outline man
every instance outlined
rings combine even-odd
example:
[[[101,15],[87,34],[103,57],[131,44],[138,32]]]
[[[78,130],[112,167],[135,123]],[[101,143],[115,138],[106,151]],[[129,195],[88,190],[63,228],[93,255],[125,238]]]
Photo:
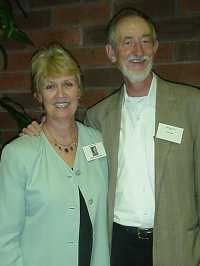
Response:
[[[165,81],[152,72],[153,60],[158,48],[158,42],[154,25],[146,16],[133,9],[123,9],[113,17],[108,26],[108,42],[105,48],[110,61],[118,67],[123,76],[124,83],[121,88],[112,95],[91,108],[87,113],[86,123],[91,126],[97,128],[102,132],[107,153],[110,173],[108,200],[109,222],[109,232],[112,243],[111,262],[113,266],[196,266],[200,264],[200,94],[198,90],[191,87]]]

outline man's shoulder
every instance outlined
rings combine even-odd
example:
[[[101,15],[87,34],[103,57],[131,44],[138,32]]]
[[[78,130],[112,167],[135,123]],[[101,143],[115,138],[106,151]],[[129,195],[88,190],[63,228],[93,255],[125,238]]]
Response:
[[[97,111],[102,113],[107,111],[109,109],[107,108],[112,108],[117,102],[120,96],[121,90],[121,88],[120,88],[116,90],[100,101],[96,103],[96,104],[92,106],[88,109],[88,113]]]
[[[84,123],[87,125],[91,126],[100,130],[101,132],[102,128],[102,121],[106,118],[108,113],[112,112],[112,110],[116,109],[118,105],[120,98],[121,92],[121,88],[115,91],[107,97],[102,100],[91,107],[87,110],[85,119]]]
[[[177,95],[185,97],[186,96],[194,96],[200,97],[200,89],[194,86],[187,84],[177,82],[173,81],[166,80],[161,78],[159,78],[159,84],[164,84],[170,88],[173,92],[174,93]]]
[[[173,99],[176,104],[177,108],[179,107],[181,111],[185,110],[189,113],[190,110],[191,114],[199,114],[200,112],[200,89],[191,85],[187,84],[179,83],[171,81],[160,79],[160,80],[158,84],[158,89],[160,92],[160,96],[167,101],[167,97],[170,97],[170,99]]]

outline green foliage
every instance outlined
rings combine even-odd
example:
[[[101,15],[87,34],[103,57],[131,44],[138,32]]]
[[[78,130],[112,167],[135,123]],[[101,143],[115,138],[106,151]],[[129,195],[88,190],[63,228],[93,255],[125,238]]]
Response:
[[[18,28],[15,23],[11,5],[9,1],[7,0],[0,0],[0,70],[2,70],[6,68],[6,50],[2,44],[3,43],[8,40],[11,40],[19,42],[23,44],[29,45],[33,45],[33,43],[26,33],[25,33],[19,29]],[[31,118],[27,115],[23,107],[18,103],[7,97],[3,97],[1,98],[0,99],[0,106],[3,107],[16,122],[19,130],[21,129],[31,122]],[[15,0],[15,3],[24,15],[26,15],[26,14],[19,1]],[[0,146],[5,143],[4,142],[4,141],[0,135]]]
[[[33,45],[33,43],[26,33],[25,33],[19,29],[18,28],[15,23],[14,20],[14,18],[12,10],[12,6],[11,6],[9,1],[5,0],[1,0],[0,7],[0,41],[1,43],[7,40],[12,40],[28,45]],[[26,14],[22,8],[19,1],[16,0],[16,3],[24,15]],[[0,47],[0,48],[3,52],[3,54],[5,54],[5,50],[1,44]]]
[[[22,105],[21,105],[10,98],[8,97],[4,97],[0,98],[0,106],[4,108],[15,121],[17,124],[18,130],[19,132],[25,127],[29,124],[30,124],[32,120],[30,116],[26,113]],[[5,143],[5,142],[0,132],[0,151],[1,149]]]
[[[25,127],[29,124],[30,124],[32,120],[31,119],[27,113],[25,111],[22,105],[21,105],[8,97],[4,97],[0,98],[0,104],[10,115],[17,123],[17,125],[19,129],[20,130]]]

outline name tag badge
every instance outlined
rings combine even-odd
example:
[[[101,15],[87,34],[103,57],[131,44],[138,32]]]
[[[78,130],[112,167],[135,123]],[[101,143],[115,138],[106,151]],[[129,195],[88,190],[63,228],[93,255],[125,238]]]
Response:
[[[181,144],[183,132],[185,130],[182,128],[177,127],[161,123],[159,123],[158,129],[156,134],[156,138],[162,139],[165,140],[179,144]]]
[[[107,156],[106,155],[106,154],[103,143],[102,142],[98,142],[100,143],[91,144],[83,147],[83,150],[87,160],[88,161],[94,160],[99,158]]]

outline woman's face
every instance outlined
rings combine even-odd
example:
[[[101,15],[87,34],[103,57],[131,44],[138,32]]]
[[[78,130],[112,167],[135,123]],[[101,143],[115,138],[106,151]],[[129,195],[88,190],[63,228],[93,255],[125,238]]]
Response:
[[[64,119],[74,119],[75,113],[77,109],[78,105],[78,101],[80,97],[80,90],[78,82],[76,76],[66,75],[55,77],[49,77],[43,80],[41,83],[40,89],[37,97],[40,103],[43,104],[46,114],[47,119],[57,120]]]

